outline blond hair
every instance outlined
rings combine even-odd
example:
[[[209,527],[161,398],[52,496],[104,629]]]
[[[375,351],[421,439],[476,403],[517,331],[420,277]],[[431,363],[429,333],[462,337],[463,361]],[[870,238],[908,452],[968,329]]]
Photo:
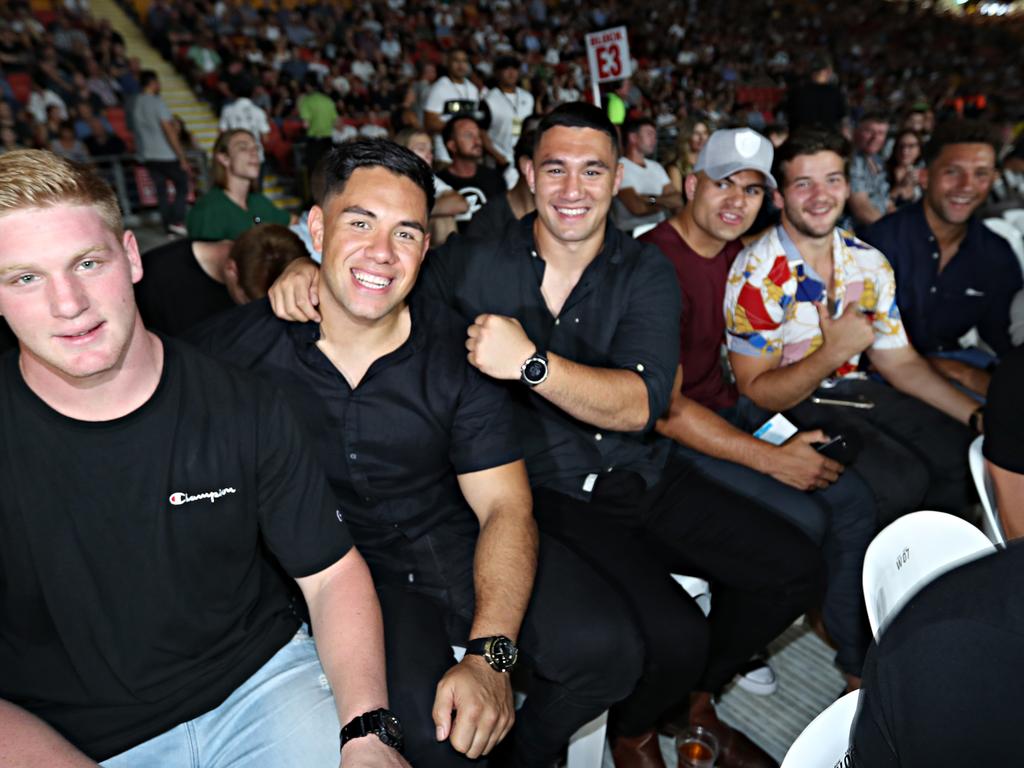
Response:
[[[46,208],[62,204],[94,207],[108,228],[119,238],[125,233],[123,219],[114,190],[92,170],[67,160],[47,150],[26,149],[13,151],[0,156],[0,217],[20,210],[32,208]]]

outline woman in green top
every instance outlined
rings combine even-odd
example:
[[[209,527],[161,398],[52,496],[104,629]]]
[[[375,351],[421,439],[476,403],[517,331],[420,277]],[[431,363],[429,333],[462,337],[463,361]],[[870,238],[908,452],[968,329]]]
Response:
[[[213,188],[199,199],[186,216],[186,224],[190,239],[206,241],[235,240],[244,232],[257,224],[268,223],[287,225],[294,223],[294,216],[278,208],[266,196],[250,190],[261,174],[258,139],[246,130],[236,129],[223,132],[218,136],[213,149]]]

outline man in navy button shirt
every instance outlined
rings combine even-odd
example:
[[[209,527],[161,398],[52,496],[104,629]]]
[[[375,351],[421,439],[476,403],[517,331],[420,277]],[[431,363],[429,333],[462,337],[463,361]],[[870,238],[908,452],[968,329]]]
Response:
[[[327,155],[325,196],[309,215],[313,242],[324,256],[318,282],[319,322],[289,323],[274,318],[265,302],[256,302],[199,330],[206,347],[237,364],[264,374],[280,386],[312,434],[347,523],[372,571],[383,609],[391,706],[402,722],[411,764],[433,768],[475,765],[510,731],[513,715],[508,661],[474,653],[485,639],[517,641],[534,674],[512,735],[500,748],[502,765],[547,767],[556,760],[574,731],[630,692],[639,674],[642,647],[627,607],[608,584],[563,544],[537,533],[522,452],[505,392],[466,362],[464,321],[447,306],[417,294],[407,301],[428,248],[427,221],[434,200],[430,168],[411,152],[389,141],[353,141]],[[452,644],[468,647],[464,661],[453,663]]]
[[[996,144],[990,127],[976,121],[960,120],[940,125],[925,149],[926,169],[921,171],[921,185],[926,189],[923,199],[882,219],[863,233],[863,238],[884,253],[895,270],[898,308],[912,345],[943,374],[983,396],[990,380],[986,371],[965,361],[971,358],[959,353],[959,338],[974,328],[998,356],[1006,353],[1012,346],[1009,333],[1009,310],[1013,297],[1022,287],[1021,268],[1007,241],[989,230],[972,214],[985,202],[996,175]]]

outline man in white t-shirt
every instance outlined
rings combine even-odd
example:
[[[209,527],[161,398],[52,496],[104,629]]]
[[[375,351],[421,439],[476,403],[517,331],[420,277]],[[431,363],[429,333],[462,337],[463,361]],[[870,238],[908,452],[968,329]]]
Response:
[[[645,117],[625,122],[622,129],[622,140],[626,151],[619,161],[623,168],[622,182],[612,209],[612,216],[616,225],[627,234],[641,227],[653,227],[683,207],[681,193],[674,188],[664,167],[651,158],[657,148],[657,134],[653,119]]]
[[[484,99],[490,111],[491,120],[488,132],[495,151],[500,154],[506,165],[505,178],[509,188],[513,187],[518,179],[518,173],[513,162],[514,148],[522,132],[523,123],[534,111],[534,97],[530,92],[518,86],[520,71],[520,61],[512,56],[502,56],[495,61],[494,70],[497,80],[496,87],[488,91]]]
[[[438,162],[450,163],[451,159],[440,137],[443,128],[453,115],[466,112],[475,113],[478,108],[480,97],[479,88],[469,79],[470,67],[469,57],[466,49],[454,48],[449,53],[447,59],[448,74],[437,79],[431,86],[424,108],[424,126],[435,139],[435,157]]]
[[[235,100],[225,105],[221,112],[219,123],[219,130],[223,132],[236,129],[246,130],[258,139],[258,149],[261,166],[265,159],[263,140],[272,131],[265,111],[251,100],[252,90],[248,84],[240,84],[235,87]]]

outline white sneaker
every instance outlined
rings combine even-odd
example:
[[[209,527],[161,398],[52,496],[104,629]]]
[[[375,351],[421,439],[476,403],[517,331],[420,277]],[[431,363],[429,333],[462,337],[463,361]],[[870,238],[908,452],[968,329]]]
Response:
[[[775,672],[763,656],[758,655],[754,657],[737,672],[736,681],[739,687],[755,695],[766,696],[773,694],[778,689],[778,680]]]

